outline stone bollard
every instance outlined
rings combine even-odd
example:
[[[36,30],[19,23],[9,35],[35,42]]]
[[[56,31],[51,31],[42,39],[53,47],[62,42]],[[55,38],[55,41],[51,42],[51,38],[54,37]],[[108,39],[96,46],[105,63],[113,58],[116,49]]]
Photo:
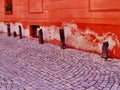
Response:
[[[7,35],[10,36],[11,36],[10,24],[7,24]]]
[[[19,36],[21,40],[22,38],[22,31],[21,26],[17,26],[19,27]]]
[[[65,49],[66,47],[65,40],[64,29],[59,29],[60,37],[61,45],[61,49]]]
[[[15,37],[17,37],[17,35],[15,31],[13,33],[14,38]]]
[[[109,58],[109,51],[108,46],[109,48],[109,43],[107,42],[103,42],[102,51],[102,58],[105,58],[105,60]]]
[[[43,32],[41,28],[38,33],[39,33],[39,42],[40,44],[44,44],[43,36]]]

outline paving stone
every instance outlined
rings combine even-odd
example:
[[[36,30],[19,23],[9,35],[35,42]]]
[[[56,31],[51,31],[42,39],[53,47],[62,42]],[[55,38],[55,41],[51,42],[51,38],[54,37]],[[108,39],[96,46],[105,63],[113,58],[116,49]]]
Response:
[[[104,90],[109,90],[111,89],[106,87],[104,88],[102,89]]]
[[[8,37],[4,34],[0,34],[0,86],[0,90],[119,90],[120,88],[120,84],[119,86],[120,80],[120,60],[116,59],[111,59],[110,57],[109,61],[105,61],[99,55],[85,52],[76,50],[70,49],[61,50],[59,46],[54,45],[46,43],[42,44],[44,45],[39,44],[37,40],[33,40],[26,38],[20,39],[18,38]]]
[[[96,90],[98,89],[92,86],[89,88],[85,90]]]
[[[112,90],[118,90],[119,84],[118,83],[114,83],[114,84],[111,89]]]

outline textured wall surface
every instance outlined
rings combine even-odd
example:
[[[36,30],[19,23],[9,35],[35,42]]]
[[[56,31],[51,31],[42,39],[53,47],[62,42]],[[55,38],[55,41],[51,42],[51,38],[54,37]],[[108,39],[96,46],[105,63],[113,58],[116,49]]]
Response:
[[[120,19],[119,0],[113,1],[115,0],[69,0],[69,2],[65,0],[37,0],[35,3],[34,0],[19,0],[21,1],[16,0],[12,0],[13,10],[11,14],[6,14],[5,9],[5,4],[4,0],[1,0],[0,5],[0,30],[4,32],[6,32],[7,26],[5,24],[10,23],[12,31],[16,31],[18,34],[18,25],[22,26],[23,34],[24,36],[31,37],[30,34],[31,33],[30,26],[32,25],[36,25],[41,26],[39,27],[43,29],[44,35],[44,39],[48,42],[60,45],[59,32],[59,28],[64,28],[65,32],[66,42],[67,46],[70,47],[87,51],[98,52],[96,53],[101,53],[101,49],[103,41],[108,41],[109,43],[109,49],[112,57],[120,58],[120,49],[119,45],[120,39]],[[40,10],[39,8],[40,5]]]

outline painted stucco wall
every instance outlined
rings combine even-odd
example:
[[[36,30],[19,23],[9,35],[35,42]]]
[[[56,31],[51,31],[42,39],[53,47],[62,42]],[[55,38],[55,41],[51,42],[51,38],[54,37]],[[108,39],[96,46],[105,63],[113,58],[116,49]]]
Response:
[[[109,49],[112,57],[120,58],[120,49],[119,45],[120,39],[120,2],[119,0],[113,1],[115,0],[69,0],[69,2],[65,0],[36,0],[36,2],[33,1],[35,0],[19,0],[21,1],[16,0],[12,0],[13,7],[13,11],[12,14],[6,14],[5,11],[5,5],[4,0],[1,0],[0,5],[0,31],[6,32],[7,28],[6,23],[10,23],[12,32],[15,31],[18,33],[18,26],[19,24],[22,28],[23,32],[22,32],[24,36],[31,37],[30,34],[30,25],[38,25],[43,29],[44,35],[44,41],[60,45],[59,32],[59,28],[64,28],[65,32],[66,41],[67,47],[70,47],[87,51],[98,52],[96,53],[101,53],[101,49],[103,41],[108,41],[109,43]],[[32,3],[34,3],[33,7],[31,8]],[[38,7],[40,4],[40,10]]]
[[[113,57],[115,57],[119,58],[119,52],[118,54],[119,48],[118,50],[119,46],[119,43],[120,45],[118,37],[115,33],[109,32],[105,32],[101,35],[100,35],[96,32],[92,30],[93,29],[87,27],[87,28],[83,30],[79,28],[77,24],[73,23],[63,23],[62,22],[61,27],[53,25],[49,26],[39,26],[41,27],[37,29],[38,32],[40,28],[41,29],[43,30],[43,37],[45,41],[51,43],[55,44],[60,45],[60,40],[59,29],[62,27],[64,29],[65,33],[65,39],[67,47],[70,47],[82,50],[94,52],[101,54],[102,52],[102,48],[103,42],[108,41],[109,45],[109,49],[111,53],[112,58]],[[22,27],[24,26],[20,23],[10,23],[11,33],[13,33],[13,31],[16,31],[19,36],[19,30],[18,26],[20,25],[22,28],[22,32],[23,36],[30,37],[28,38],[32,37],[30,35],[30,29],[29,27],[25,28]],[[1,22],[0,25],[0,31],[5,32],[7,32],[7,25],[5,23]]]

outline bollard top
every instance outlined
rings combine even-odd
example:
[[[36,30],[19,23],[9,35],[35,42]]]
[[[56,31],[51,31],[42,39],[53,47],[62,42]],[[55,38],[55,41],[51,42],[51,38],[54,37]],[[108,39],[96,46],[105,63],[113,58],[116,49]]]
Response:
[[[42,33],[42,29],[41,29],[37,32]]]
[[[10,27],[10,23],[7,23],[7,26]]]
[[[58,29],[61,30],[65,30],[62,28]]]
[[[18,27],[21,29],[21,28],[20,24]]]
[[[103,43],[103,47],[109,47],[109,45],[108,41],[104,42]]]

